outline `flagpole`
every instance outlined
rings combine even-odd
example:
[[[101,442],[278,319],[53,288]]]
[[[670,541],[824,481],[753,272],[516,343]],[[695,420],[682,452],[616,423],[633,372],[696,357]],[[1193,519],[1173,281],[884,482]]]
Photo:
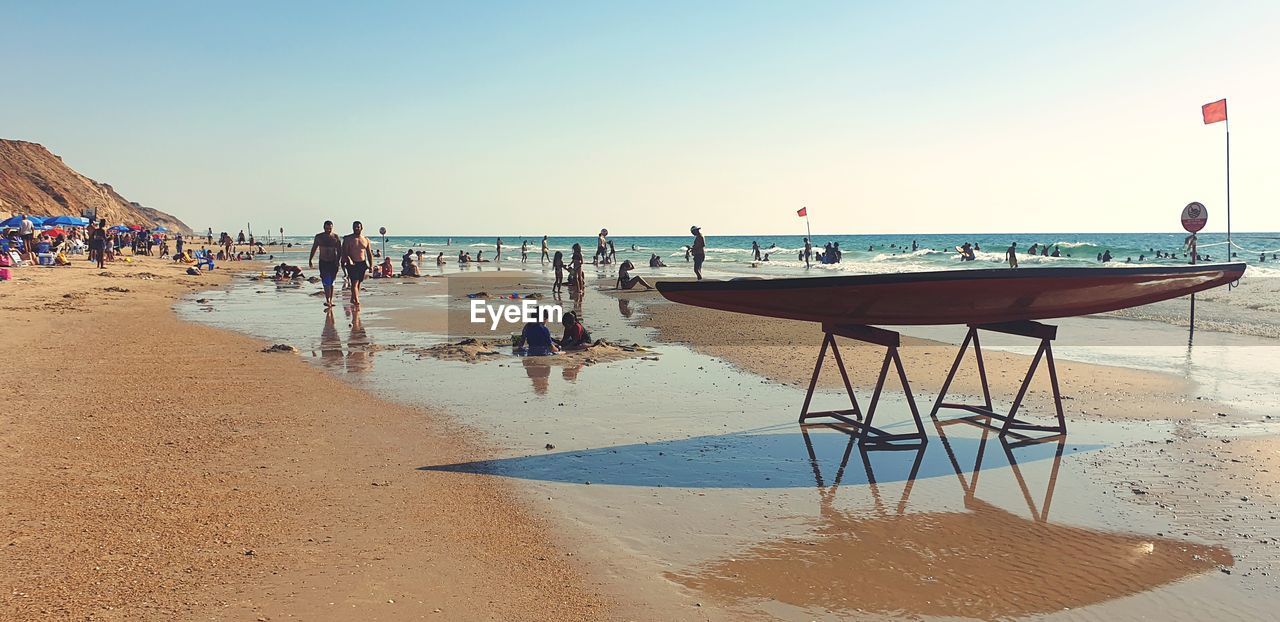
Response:
[[[1227,216],[1227,232],[1228,252],[1227,261],[1230,262],[1234,254],[1234,247],[1232,243],[1231,226],[1230,178],[1230,147],[1229,118],[1224,120],[1225,133],[1226,139],[1226,194]]]

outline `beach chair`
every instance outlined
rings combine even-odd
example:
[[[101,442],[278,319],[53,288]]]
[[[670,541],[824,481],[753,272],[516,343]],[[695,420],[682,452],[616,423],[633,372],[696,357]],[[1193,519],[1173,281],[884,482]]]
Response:
[[[211,271],[215,269],[214,261],[212,255],[209,251],[205,251],[197,254],[195,266],[199,269],[204,270],[206,269]]]

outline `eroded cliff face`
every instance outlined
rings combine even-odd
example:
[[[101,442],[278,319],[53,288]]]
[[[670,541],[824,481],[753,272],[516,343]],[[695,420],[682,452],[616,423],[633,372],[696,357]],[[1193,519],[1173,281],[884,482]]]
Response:
[[[13,214],[25,213],[40,216],[66,215],[105,218],[109,224],[136,224],[149,227],[163,225],[173,231],[191,232],[187,225],[172,215],[129,201],[114,191],[110,185],[92,180],[67,166],[61,158],[39,144],[24,141],[0,139],[0,218]]]

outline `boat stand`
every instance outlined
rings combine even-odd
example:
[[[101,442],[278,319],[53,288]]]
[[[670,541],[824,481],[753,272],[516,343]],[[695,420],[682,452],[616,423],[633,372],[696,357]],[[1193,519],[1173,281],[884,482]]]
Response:
[[[808,419],[825,418],[834,419],[850,427],[854,436],[864,445],[892,445],[905,444],[909,447],[927,443],[927,436],[899,354],[900,336],[897,332],[864,325],[837,325],[823,323],[824,337],[798,422],[805,424]],[[837,336],[885,347],[886,351],[870,403],[864,417],[852,387],[836,341]],[[914,433],[891,433],[873,426],[874,417],[891,362],[895,366],[917,429]],[[835,359],[852,407],[847,409],[810,412],[809,408],[828,348]]]
[[[1010,435],[1025,439],[1032,438],[1023,432],[1048,432],[1050,436],[1066,434],[1065,419],[1052,351],[1051,343],[1056,337],[1056,327],[1032,321],[1019,321],[1006,323],[971,325],[929,416],[936,421],[939,410],[944,408],[964,410],[1001,422],[998,426],[988,421],[981,423],[979,417],[965,417],[965,421],[999,430],[1001,436]],[[1009,411],[1005,413],[994,412],[978,331],[987,331],[1039,339],[1040,344]],[[1057,418],[1057,426],[1032,424],[1016,416],[1042,359],[1046,362]],[[984,400],[982,405],[953,403],[943,401],[971,342],[973,346]]]

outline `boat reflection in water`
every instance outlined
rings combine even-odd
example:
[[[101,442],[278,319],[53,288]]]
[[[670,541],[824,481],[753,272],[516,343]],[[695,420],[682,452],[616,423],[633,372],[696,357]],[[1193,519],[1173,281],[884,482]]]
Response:
[[[865,450],[851,439],[831,482],[825,480],[808,432],[804,433],[820,498],[820,514],[811,533],[762,543],[731,557],[703,563],[683,572],[667,574],[670,579],[728,603],[785,603],[811,612],[887,614],[911,616],[956,616],[985,619],[1041,614],[1089,606],[1151,589],[1234,562],[1226,548],[1138,534],[1116,533],[1050,523],[1048,515],[1066,438],[1062,436],[1018,443],[996,436],[1027,504],[1029,517],[1017,515],[978,498],[977,487],[988,439],[985,427],[972,470],[966,472],[943,429],[964,419],[934,424],[964,492],[964,511],[905,512],[926,447],[912,447],[914,463],[897,502],[887,506],[873,472],[873,450]],[[858,514],[836,508],[834,500],[856,448],[874,503],[873,512]],[[1033,443],[1057,445],[1043,498],[1033,494],[1015,460],[1014,452]]]

